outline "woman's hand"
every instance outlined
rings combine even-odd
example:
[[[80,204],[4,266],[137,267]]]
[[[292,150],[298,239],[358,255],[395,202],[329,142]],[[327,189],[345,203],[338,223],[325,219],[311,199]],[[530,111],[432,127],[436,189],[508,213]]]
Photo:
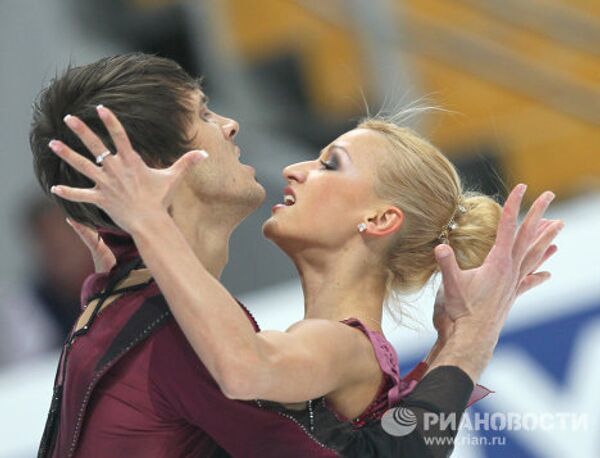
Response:
[[[164,169],[154,169],[147,166],[133,148],[123,127],[114,114],[107,107],[97,106],[97,112],[109,133],[117,150],[115,154],[109,154],[107,148],[93,131],[84,123],[74,116],[65,116],[65,122],[101,164],[96,165],[58,140],[52,140],[49,146],[59,157],[95,183],[95,187],[87,189],[74,188],[61,185],[53,186],[50,191],[62,198],[75,202],[83,202],[95,204],[109,214],[116,224],[129,233],[154,215],[165,213],[171,202],[172,194],[185,173],[194,163],[207,157],[207,153],[202,151],[190,151],[177,160],[171,167]]]
[[[116,258],[108,246],[104,242],[98,233],[98,232],[82,224],[67,218],[66,221],[73,229],[87,247],[92,255],[96,273],[109,272],[116,263]]]

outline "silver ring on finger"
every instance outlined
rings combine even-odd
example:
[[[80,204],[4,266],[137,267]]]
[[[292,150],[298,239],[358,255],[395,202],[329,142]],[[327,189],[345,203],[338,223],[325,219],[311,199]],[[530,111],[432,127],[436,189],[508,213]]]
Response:
[[[106,150],[98,156],[95,158],[96,164],[101,165],[106,158],[112,154],[109,150]]]

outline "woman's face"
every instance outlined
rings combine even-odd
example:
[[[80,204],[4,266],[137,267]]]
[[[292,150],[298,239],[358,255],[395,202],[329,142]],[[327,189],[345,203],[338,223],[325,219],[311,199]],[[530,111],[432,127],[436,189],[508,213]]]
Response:
[[[315,160],[298,163],[286,167],[283,172],[284,177],[288,183],[288,187],[284,190],[283,203],[274,206],[271,218],[266,221],[263,227],[264,234],[287,252],[311,247],[325,247],[338,248],[343,247],[348,240],[358,234],[357,225],[368,220],[370,215],[376,213],[381,201],[375,194],[373,186],[380,157],[389,148],[383,135],[369,129],[355,129],[342,135],[321,151],[320,155]]]

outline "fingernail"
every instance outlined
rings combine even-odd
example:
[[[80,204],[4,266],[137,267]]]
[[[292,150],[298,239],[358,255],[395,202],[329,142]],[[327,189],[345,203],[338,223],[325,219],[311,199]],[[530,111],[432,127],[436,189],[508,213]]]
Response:
[[[102,118],[104,118],[107,114],[107,113],[104,106],[101,104],[100,104],[96,106],[96,111],[97,109],[98,115]]]
[[[547,202],[551,202],[556,197],[554,193],[550,191],[547,192],[546,198]]]
[[[64,219],[66,220],[67,224],[73,227],[73,224],[69,218]]]
[[[204,150],[199,150],[200,154],[204,156],[204,158],[208,158],[209,156],[208,152],[207,152]]]
[[[518,186],[520,187],[519,192],[520,196],[522,196],[526,193],[527,189],[527,185],[522,183]]]
[[[50,141],[48,145],[54,152],[58,152],[60,149],[60,144],[54,139]]]
[[[59,192],[59,188],[56,187],[58,186],[53,186],[50,188],[50,192],[54,194],[57,194]]]
[[[76,127],[76,120],[72,115],[68,114],[63,118],[63,120],[68,126],[72,128]]]
[[[438,258],[444,258],[450,255],[450,251],[448,247],[445,245],[440,245],[438,249],[437,248]]]

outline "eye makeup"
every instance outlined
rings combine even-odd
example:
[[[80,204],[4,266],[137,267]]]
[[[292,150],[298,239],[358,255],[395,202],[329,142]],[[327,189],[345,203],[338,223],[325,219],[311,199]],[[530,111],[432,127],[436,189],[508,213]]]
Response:
[[[327,160],[320,159],[319,161],[325,170],[338,170],[339,168],[339,158],[338,154],[334,153],[332,153]]]
[[[338,144],[331,144],[323,155],[327,159],[319,159],[320,164],[322,165],[322,169],[327,170],[338,170],[343,160],[348,162],[352,162],[350,157],[346,148]],[[342,159],[342,154],[345,155],[346,159]]]

